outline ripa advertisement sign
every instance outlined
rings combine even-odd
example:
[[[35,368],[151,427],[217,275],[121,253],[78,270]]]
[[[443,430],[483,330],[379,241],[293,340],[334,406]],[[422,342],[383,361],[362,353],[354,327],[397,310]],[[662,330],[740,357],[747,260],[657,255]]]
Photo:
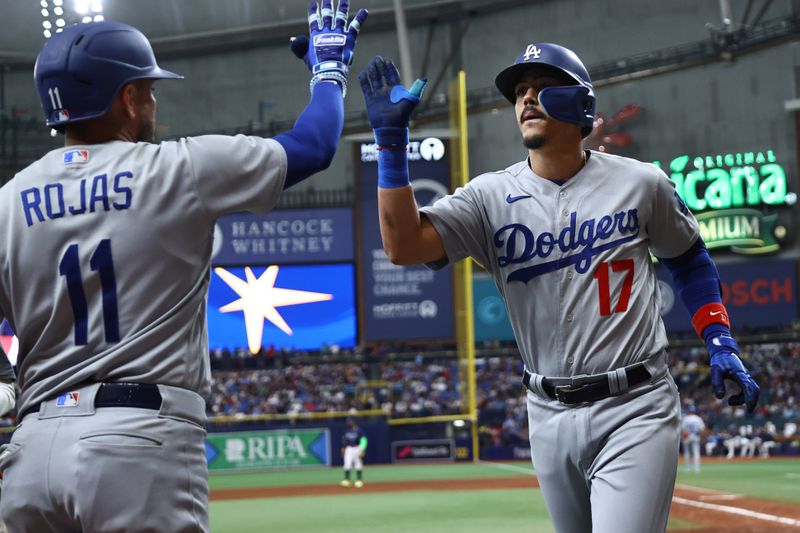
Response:
[[[295,429],[224,433],[210,433],[206,440],[206,453],[209,471],[229,471],[331,465],[330,430],[321,429]]]

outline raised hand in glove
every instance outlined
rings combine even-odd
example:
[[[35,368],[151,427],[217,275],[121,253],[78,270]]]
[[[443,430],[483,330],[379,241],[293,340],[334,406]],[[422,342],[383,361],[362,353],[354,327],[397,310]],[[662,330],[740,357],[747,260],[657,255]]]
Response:
[[[728,333],[722,332],[706,336],[706,343],[710,356],[710,372],[713,392],[718,399],[724,398],[726,391],[725,379],[731,380],[740,386],[740,392],[729,397],[728,404],[733,406],[746,404],[747,413],[752,413],[755,409],[759,398],[760,390],[759,386],[750,375],[739,357],[739,349],[735,340]]]
[[[336,81],[342,86],[343,94],[346,94],[348,69],[352,64],[355,45],[361,27],[369,13],[362,8],[348,25],[349,0],[340,0],[334,16],[331,0],[323,0],[321,10],[316,0],[310,3],[308,11],[309,31],[310,38],[303,36],[291,38],[291,48],[294,54],[303,60],[312,72],[311,88],[322,80]]]
[[[411,115],[418,104],[422,93],[427,82],[426,78],[417,79],[409,90],[402,86],[397,68],[390,59],[386,59],[381,56],[377,56],[370,61],[367,71],[359,72],[359,80],[365,99],[369,120],[374,130],[378,144],[383,144],[380,139],[380,135],[385,128],[407,129]]]

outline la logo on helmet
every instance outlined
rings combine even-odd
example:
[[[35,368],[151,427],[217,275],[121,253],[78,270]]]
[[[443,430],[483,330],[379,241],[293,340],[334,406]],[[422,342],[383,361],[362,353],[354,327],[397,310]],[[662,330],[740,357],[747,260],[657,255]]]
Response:
[[[535,59],[539,59],[541,54],[541,50],[536,47],[536,45],[528,45],[525,52],[524,56],[524,60],[527,61],[532,58]]]

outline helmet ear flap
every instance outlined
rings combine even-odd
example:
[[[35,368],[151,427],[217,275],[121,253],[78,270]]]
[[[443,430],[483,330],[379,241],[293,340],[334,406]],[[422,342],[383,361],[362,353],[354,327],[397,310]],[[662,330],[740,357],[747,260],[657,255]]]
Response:
[[[582,85],[572,85],[570,86],[553,86],[542,89],[539,94],[539,101],[548,116],[560,121],[576,124],[591,130],[594,120],[595,100],[592,89]],[[582,135],[585,137],[588,133]]]

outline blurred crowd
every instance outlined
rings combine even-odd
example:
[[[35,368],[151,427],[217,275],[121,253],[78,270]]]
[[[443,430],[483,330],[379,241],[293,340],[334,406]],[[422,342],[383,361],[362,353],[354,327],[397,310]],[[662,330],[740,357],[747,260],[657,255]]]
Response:
[[[237,420],[247,415],[282,415],[380,410],[395,419],[457,414],[466,412],[467,394],[459,372],[459,361],[446,346],[430,347],[423,352],[402,346],[382,345],[368,349],[341,350],[335,346],[325,346],[320,352],[290,352],[266,348],[254,355],[245,350],[233,351],[216,350],[211,353],[212,391],[206,401],[209,417],[232,417]],[[741,344],[741,357],[761,386],[761,400],[755,415],[747,416],[743,408],[729,406],[715,398],[711,392],[705,347],[678,342],[670,351],[670,370],[680,390],[682,407],[696,412],[705,422],[704,449],[708,454],[727,457],[761,455],[773,448],[794,441],[800,421],[800,342]],[[483,346],[476,361],[476,403],[479,414],[479,429],[482,446],[526,447],[528,441],[527,416],[524,390],[521,382],[522,362],[512,345]],[[0,426],[14,426],[14,416],[0,418]]]
[[[461,413],[462,399],[459,391],[457,363],[452,360],[444,363],[430,362],[420,356],[410,361],[372,363],[358,362],[291,365],[269,368],[264,364],[252,369],[214,371],[211,396],[207,399],[208,416],[229,416],[275,414],[293,414],[313,412],[341,412],[353,410],[380,410],[391,413],[393,418],[432,416]]]
[[[372,409],[376,406],[364,401],[358,393],[359,385],[364,382],[363,366],[356,364],[341,363],[337,364],[290,366],[278,369],[222,370],[213,372],[212,390],[207,402],[207,411],[210,416],[258,415],[267,414],[294,414],[308,412],[325,412],[346,411],[350,409]]]
[[[422,417],[462,413],[465,408],[466,392],[461,390],[457,359],[443,352],[405,353],[394,347],[383,346],[372,351],[341,351],[334,347],[327,347],[317,354],[266,351],[255,355],[244,352],[212,354],[213,390],[208,402],[209,416],[227,416],[380,410],[396,418]],[[789,430],[800,421],[800,342],[743,344],[741,356],[762,387],[761,401],[756,413],[748,417],[742,407],[730,407],[711,394],[706,348],[700,346],[680,347],[670,349],[670,370],[679,388],[683,407],[693,409],[704,419],[709,430],[705,440],[707,452],[725,456],[755,453],[747,445],[770,441],[783,435],[785,424]],[[528,436],[525,397],[521,382],[522,364],[518,354],[488,355],[493,351],[484,349],[476,362],[476,398],[482,444],[492,446],[527,446]]]
[[[800,397],[800,343],[795,342],[742,345],[740,355],[743,361],[761,387],[761,395],[758,408],[752,420],[759,422],[774,419],[800,419],[800,408],[798,404]],[[742,406],[732,407],[718,400],[711,394],[707,363],[707,355],[704,348],[697,348],[670,349],[670,369],[680,389],[684,406],[694,405],[699,415],[711,426],[725,424],[746,417]]]

